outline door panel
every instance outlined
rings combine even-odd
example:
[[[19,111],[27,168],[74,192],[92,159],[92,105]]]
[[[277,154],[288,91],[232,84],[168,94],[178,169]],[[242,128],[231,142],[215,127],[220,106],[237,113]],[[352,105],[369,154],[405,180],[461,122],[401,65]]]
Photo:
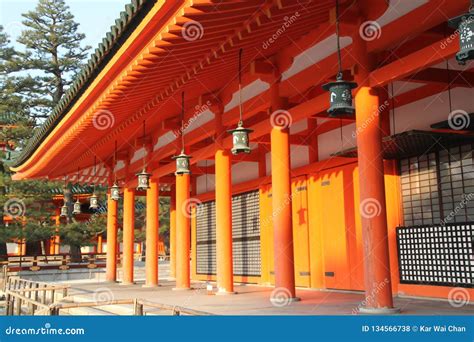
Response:
[[[310,272],[309,249],[308,222],[308,208],[307,185],[306,176],[293,180],[292,185],[292,213],[293,235],[295,270],[295,278],[296,286],[306,287],[310,287]]]

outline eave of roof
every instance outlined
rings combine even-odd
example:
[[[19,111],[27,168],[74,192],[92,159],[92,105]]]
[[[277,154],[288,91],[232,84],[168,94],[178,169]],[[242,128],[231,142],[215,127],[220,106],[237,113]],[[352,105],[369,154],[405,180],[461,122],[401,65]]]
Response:
[[[35,151],[61,120],[74,105],[95,78],[107,64],[117,51],[119,46],[126,40],[157,1],[158,0],[133,0],[125,6],[125,10],[120,13],[120,17],[114,21],[115,23],[91,56],[88,62],[82,69],[76,78],[42,126],[37,130],[26,146],[16,160],[12,163],[12,167],[17,167],[24,163]]]

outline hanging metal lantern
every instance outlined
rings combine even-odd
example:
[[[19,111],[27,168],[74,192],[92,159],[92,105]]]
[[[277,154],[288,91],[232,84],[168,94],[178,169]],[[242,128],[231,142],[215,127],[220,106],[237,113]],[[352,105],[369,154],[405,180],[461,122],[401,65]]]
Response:
[[[237,128],[227,131],[232,134],[233,138],[233,146],[231,150],[232,155],[236,155],[242,153],[248,154],[251,152],[250,145],[249,133],[254,131],[250,129],[244,128],[241,120],[238,124]]]
[[[344,81],[342,77],[342,73],[339,73],[337,77],[336,81],[328,83],[323,85],[323,89],[330,92],[330,107],[327,111],[330,117],[350,116],[355,113],[355,109],[353,105],[352,89],[357,88],[357,83],[354,82]]]
[[[119,201],[120,199],[120,187],[116,184],[118,183],[114,183],[112,187],[110,189],[110,193],[111,199],[115,201]]]
[[[180,151],[182,152],[177,156],[171,158],[176,160],[176,170],[175,175],[190,174],[191,174],[190,168],[190,164],[189,159],[190,161],[191,156],[185,154],[184,151]]]
[[[90,204],[89,208],[92,209],[98,209],[99,207],[98,202],[98,198],[96,194],[94,193],[93,193],[90,198]]]
[[[459,64],[465,65],[468,60],[474,59],[474,1],[471,1],[471,7],[468,13],[462,15],[455,18],[450,19],[448,23],[450,27],[454,28],[459,32],[460,50],[456,55],[456,58]]]
[[[79,200],[78,198],[74,204],[73,209],[73,214],[81,214],[81,204]]]
[[[60,215],[62,217],[67,217],[68,215],[68,207],[65,202],[61,208]]]
[[[151,174],[147,173],[145,169],[145,167],[141,172],[137,174],[138,178],[138,183],[137,190],[146,190],[150,188],[149,183],[149,181]]]

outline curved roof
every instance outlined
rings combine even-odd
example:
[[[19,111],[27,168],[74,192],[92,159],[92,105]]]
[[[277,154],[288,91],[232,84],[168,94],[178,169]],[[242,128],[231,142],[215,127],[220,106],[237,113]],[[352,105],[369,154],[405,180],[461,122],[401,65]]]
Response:
[[[133,0],[125,6],[125,10],[121,12],[119,17],[93,53],[87,63],[82,69],[47,119],[30,140],[22,152],[14,162],[12,167],[17,167],[26,161],[39,146],[44,139],[71,108],[76,102],[91,82],[108,62],[115,53],[117,49],[127,38],[141,20],[153,6],[157,0]]]

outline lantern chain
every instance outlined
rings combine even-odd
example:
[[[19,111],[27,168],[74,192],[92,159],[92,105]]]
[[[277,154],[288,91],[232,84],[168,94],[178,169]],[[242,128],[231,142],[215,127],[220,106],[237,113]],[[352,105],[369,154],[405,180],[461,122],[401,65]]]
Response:
[[[243,48],[240,48],[239,52],[238,61],[238,70],[239,90],[239,121],[238,125],[239,127],[243,125],[243,113],[242,94],[242,62]]]
[[[339,20],[339,0],[336,0],[336,31],[337,47],[338,67],[338,72],[337,79],[343,80],[342,79],[342,59],[341,54],[340,39]]]

